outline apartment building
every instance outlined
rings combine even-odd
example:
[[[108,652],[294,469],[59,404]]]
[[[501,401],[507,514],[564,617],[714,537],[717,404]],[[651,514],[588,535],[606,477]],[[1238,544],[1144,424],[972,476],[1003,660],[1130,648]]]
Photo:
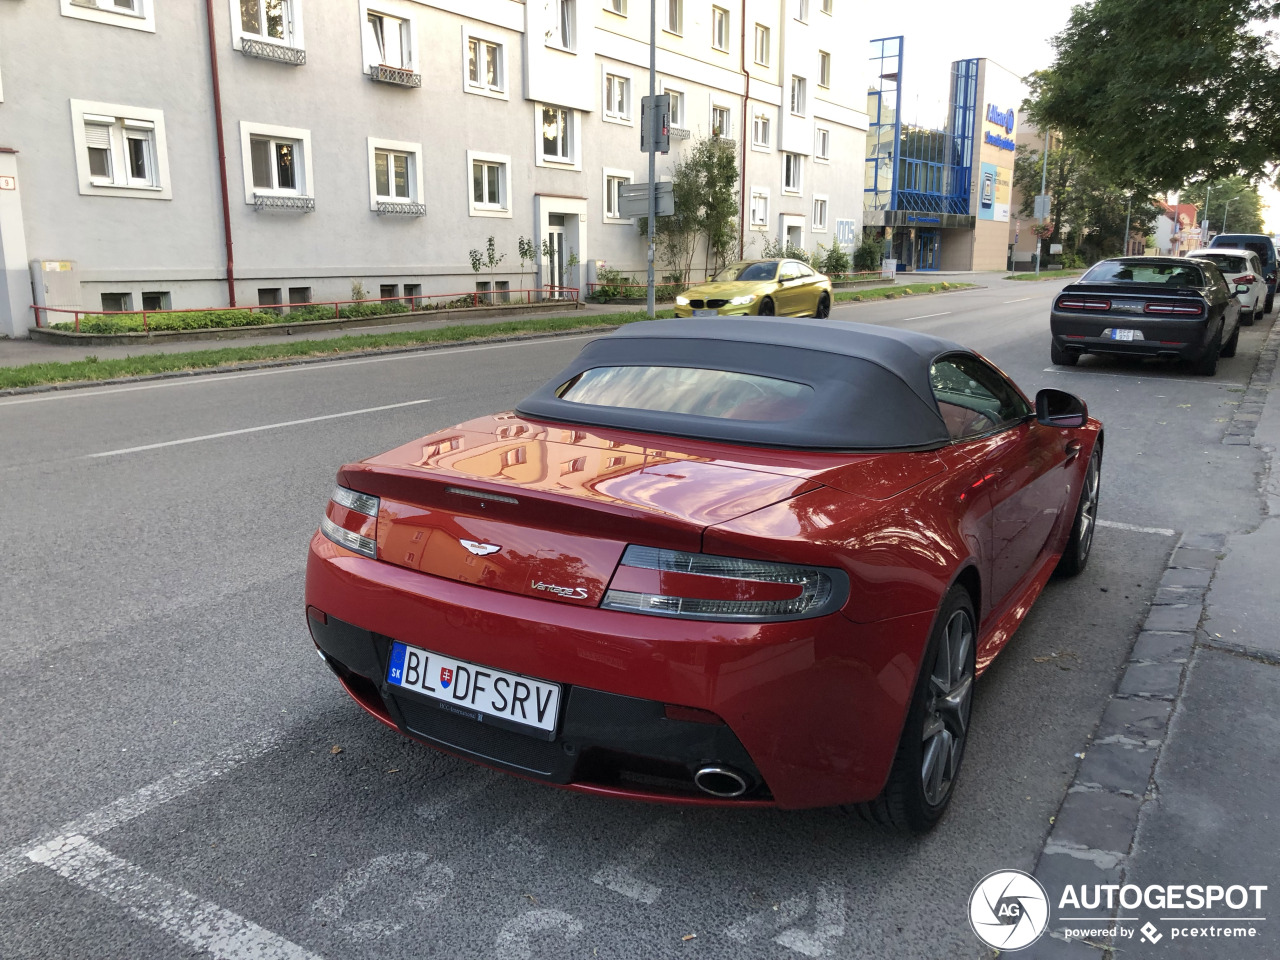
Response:
[[[372,298],[472,291],[477,285],[583,288],[599,264],[642,273],[647,249],[634,221],[619,217],[618,186],[647,179],[647,158],[639,149],[640,100],[648,88],[649,3],[641,0],[283,0],[24,0],[0,6],[0,332],[21,337],[34,323],[30,303],[85,309],[154,309],[346,300],[357,280]],[[861,235],[865,64],[853,0],[658,0],[658,90],[672,95],[673,150],[657,160],[661,179],[694,137],[713,135],[733,140],[742,155],[742,248],[748,257],[776,238],[809,249]],[[491,237],[504,260],[494,273],[474,274],[467,252]],[[539,255],[521,271],[519,238],[531,239]]]

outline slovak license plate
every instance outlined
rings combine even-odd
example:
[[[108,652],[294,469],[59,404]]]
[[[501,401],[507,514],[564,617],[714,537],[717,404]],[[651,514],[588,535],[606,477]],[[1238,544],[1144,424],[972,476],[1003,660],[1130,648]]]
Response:
[[[1144,339],[1141,330],[1116,328],[1111,330],[1111,339],[1118,341],[1127,341],[1140,340]]]
[[[444,656],[398,642],[393,642],[387,682],[435,700],[446,710],[483,722],[499,721],[496,725],[548,740],[554,739],[561,692],[559,685]]]
[[[694,309],[692,312],[692,316],[697,317],[712,317],[719,316],[719,309]]]

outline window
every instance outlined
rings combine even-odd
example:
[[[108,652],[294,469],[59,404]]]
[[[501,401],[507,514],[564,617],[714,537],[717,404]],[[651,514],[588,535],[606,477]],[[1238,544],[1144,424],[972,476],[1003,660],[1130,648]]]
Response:
[[[142,294],[142,309],[145,311],[159,311],[171,309],[171,300],[169,291],[158,291],[148,292],[144,291]]]
[[[540,132],[541,146],[540,154],[543,160],[559,163],[572,163],[574,159],[573,126],[574,111],[565,108],[544,106],[541,111],[541,128]]]
[[[829,88],[831,85],[831,57],[830,53],[823,51],[819,51],[819,72],[818,85],[824,88]]]
[[[755,29],[755,62],[760,65],[769,66],[771,45],[770,40],[770,31],[768,27],[757,23]]]
[[[412,308],[418,308],[422,306],[423,302],[421,297],[422,287],[421,283],[405,283],[403,289],[405,298],[404,303]]]
[[[825,197],[815,197],[813,203],[813,227],[815,231],[825,231],[827,227],[827,210],[828,202]]]
[[[61,0],[61,15],[73,18],[155,33],[154,12],[154,0]]]
[[[575,0],[555,0],[555,8],[556,17],[547,41],[549,45],[555,46],[565,50],[573,50],[576,37],[576,4]]]
[[[624,17],[627,15],[627,9],[626,0],[605,0],[605,4],[604,9]]]
[[[238,0],[240,29],[241,35],[263,40],[275,41],[289,46],[300,46],[301,40],[295,21],[295,7],[299,0]]]
[[[784,191],[796,193],[800,192],[802,188],[802,168],[803,158],[800,154],[792,153],[783,153],[784,167],[784,174],[783,187]]]
[[[797,76],[793,76],[791,80],[791,95],[790,106],[792,114],[803,116],[805,115],[806,98],[806,82],[805,78]]]
[[[830,159],[830,130],[819,126],[815,131],[815,159],[821,161],[826,161]]]
[[[828,15],[832,14],[833,8],[833,0],[821,0],[821,11]]]
[[[132,294],[127,292],[123,293],[101,293],[102,310],[105,312],[132,312]]]
[[[504,47],[501,43],[469,35],[466,39],[466,86],[474,92],[505,93]]]
[[[384,300],[388,300],[398,298],[399,294],[399,284],[380,284],[379,291],[379,299]]]
[[[751,196],[750,213],[750,222],[753,227],[766,228],[768,223],[769,193],[764,190],[753,188]]]
[[[309,304],[312,300],[312,290],[310,286],[304,287],[290,287],[288,291],[289,299],[289,304],[293,305],[300,304]]]
[[[606,221],[622,221],[622,217],[620,200],[621,196],[621,187],[632,182],[632,176],[630,172],[604,170],[605,199],[604,204],[604,217]]]
[[[71,100],[73,124],[72,139],[75,149],[81,194],[127,196],[150,199],[171,199],[172,193],[169,181],[162,111],[85,101]]]
[[[525,446],[521,445],[504,451],[501,456],[501,460],[503,467],[510,467],[527,462],[527,454]]]
[[[604,114],[606,118],[618,120],[629,121],[631,116],[631,96],[630,79],[612,74],[605,75]]]
[[[411,200],[411,171],[414,157],[410,154],[381,150],[376,150],[374,155],[375,159],[375,195],[378,199],[393,200]]]
[[[410,21],[369,10],[365,23],[365,54],[367,63],[372,66],[383,65],[409,70],[413,69]]]
[[[729,49],[729,11],[719,7],[712,7],[712,44],[715,49],[725,51]]]
[[[671,127],[683,127],[685,119],[684,94],[680,91],[664,88],[664,92],[670,96],[670,123]]]
[[[758,113],[753,117],[752,134],[752,147],[768,148],[771,142],[770,119],[766,114]]]
[[[309,131],[301,129],[249,123],[241,121],[241,133],[247,203],[255,203],[255,197],[312,197],[312,187]]]
[[[797,7],[796,12],[796,19],[803,22],[807,22],[809,13],[809,9],[808,0],[796,0]]]
[[[984,435],[1022,420],[1032,411],[1016,390],[997,372],[975,357],[955,356],[938,360],[931,366],[931,383],[940,412],[953,439],[960,440]]]
[[[803,413],[815,394],[812,386],[783,379],[729,370],[652,365],[597,367],[584,371],[561,388],[560,398],[568,402],[629,409],[733,419],[776,421],[793,419]]]
[[[472,216],[490,216],[511,217],[508,202],[508,175],[510,157],[469,151],[467,155],[471,178],[470,207]]]
[[[666,0],[665,7],[664,30],[676,34],[682,34],[683,8],[683,0]]]
[[[731,115],[729,108],[713,105],[711,109],[711,131],[713,136],[717,137],[728,138],[732,136]]]
[[[281,313],[282,311],[278,309],[281,304],[281,288],[258,288],[257,293],[259,306],[278,308],[270,312]]]

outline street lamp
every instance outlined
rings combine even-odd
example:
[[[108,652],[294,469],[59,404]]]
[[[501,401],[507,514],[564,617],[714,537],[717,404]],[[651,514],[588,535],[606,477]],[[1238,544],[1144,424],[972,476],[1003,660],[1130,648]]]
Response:
[[[1227,233],[1227,217],[1230,205],[1233,198],[1228,198],[1225,205],[1223,222],[1222,233]]]

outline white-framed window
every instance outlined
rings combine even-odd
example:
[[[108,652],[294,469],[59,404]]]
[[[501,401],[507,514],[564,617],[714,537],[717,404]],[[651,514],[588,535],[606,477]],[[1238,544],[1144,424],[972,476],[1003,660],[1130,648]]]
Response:
[[[729,107],[712,104],[711,109],[711,134],[716,137],[723,138],[732,138],[732,113]]]
[[[768,150],[771,145],[771,119],[767,113],[757,111],[753,117],[752,126],[752,140],[751,144],[753,148]]]
[[[821,10],[824,14],[831,15],[833,11],[833,0],[821,0]]]
[[[417,72],[413,21],[407,17],[397,16],[384,12],[375,6],[366,7],[363,25],[363,43],[366,66],[382,65]]]
[[[163,111],[153,109],[72,99],[70,103],[72,115],[72,138],[75,149],[80,194],[122,196],[150,199],[172,199],[172,189],[169,174]]]
[[[783,184],[783,192],[794,193],[801,193],[803,185],[803,155],[784,151],[783,156],[784,169]]]
[[[751,192],[750,207],[750,224],[753,229],[767,229],[769,214],[769,192],[766,188],[753,187]]]
[[[470,178],[469,203],[471,216],[511,217],[510,205],[508,196],[509,184],[510,156],[467,151],[467,166]]]
[[[795,18],[802,22],[807,22],[809,15],[809,7],[808,0],[795,0],[796,4],[796,11]]]
[[[830,129],[823,127],[815,127],[815,144],[814,159],[818,162],[828,162],[830,158]]]
[[[631,82],[629,78],[611,73],[605,73],[604,80],[603,100],[604,106],[603,113],[606,120],[630,123],[632,118],[631,101]]]
[[[806,111],[806,79],[798,76],[792,76],[791,81],[790,104],[791,113],[800,116],[804,116]]]
[[[622,186],[633,182],[633,175],[632,171],[605,168],[603,172],[604,202],[604,222],[609,223],[631,223],[631,218],[624,219],[621,214],[620,191]]]
[[[60,0],[60,11],[63,16],[121,27],[155,33],[154,0]]]
[[[256,196],[314,196],[311,155],[311,135],[309,130],[241,121],[240,127],[246,203],[253,204]]]
[[[466,92],[507,99],[506,45],[495,37],[482,35],[470,30],[463,24],[463,54],[464,88]]]
[[[819,65],[818,86],[828,89],[831,85],[831,53],[819,50]]]
[[[685,102],[684,92],[664,86],[662,91],[670,96],[670,126],[684,128],[686,119]]]
[[[567,51],[574,51],[576,44],[577,25],[576,20],[576,0],[554,0],[554,19],[547,37],[547,44]]]
[[[573,109],[551,105],[540,104],[537,111],[538,123],[537,138],[538,142],[537,165],[565,165],[578,166],[578,146],[577,113]]]
[[[301,0],[230,0],[236,45],[244,38],[266,41],[297,48],[303,47],[301,8]]]
[[[370,181],[370,207],[376,211],[379,203],[417,203],[423,200],[422,146],[418,143],[368,138]]]
[[[604,0],[604,8],[605,10],[624,17],[627,15],[627,0]]]
[[[683,33],[683,0],[665,0],[664,6],[663,29],[671,33],[679,35]]]
[[[712,47],[721,51],[729,51],[729,40],[730,16],[728,10],[714,5],[712,11]]]
[[[770,61],[771,43],[770,28],[758,22],[755,26],[755,36],[754,59],[757,64],[763,66],[769,66]]]
[[[828,197],[821,195],[815,195],[813,201],[813,228],[814,232],[826,232],[827,228],[828,208]]]

